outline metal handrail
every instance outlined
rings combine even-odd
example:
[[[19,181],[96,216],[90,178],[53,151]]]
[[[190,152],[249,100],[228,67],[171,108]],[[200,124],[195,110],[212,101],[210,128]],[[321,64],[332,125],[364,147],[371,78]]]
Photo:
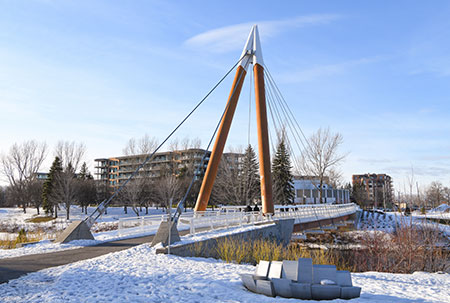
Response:
[[[190,212],[182,213],[180,217],[180,223],[188,225],[192,234],[195,234],[197,228],[204,227],[208,227],[212,229],[234,226],[252,225],[263,222],[268,222],[279,219],[295,219],[297,223],[302,223],[325,219],[330,219],[339,217],[350,214],[355,213],[357,206],[352,203],[348,204],[321,204],[299,205],[281,206],[276,208],[274,216],[263,216],[261,212],[248,212],[242,211],[226,212],[218,210],[214,211]],[[170,217],[166,214],[160,215],[146,216],[135,218],[123,218],[119,219],[119,234],[121,233],[120,229],[126,228],[126,222],[138,221],[133,227],[140,226],[144,229],[147,225],[154,225],[158,224],[162,221],[167,221]],[[279,210],[283,207],[284,211]],[[150,221],[150,224],[144,223]]]

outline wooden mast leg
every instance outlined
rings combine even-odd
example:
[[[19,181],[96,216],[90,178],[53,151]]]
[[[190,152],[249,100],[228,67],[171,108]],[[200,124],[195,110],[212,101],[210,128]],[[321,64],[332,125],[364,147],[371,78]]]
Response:
[[[237,104],[246,73],[246,70],[240,65],[237,69],[236,73],[227,104],[227,107],[222,121],[219,128],[216,140],[214,145],[203,181],[200,190],[194,211],[205,211],[209,200],[217,173],[219,165],[231,124]]]
[[[274,209],[272,187],[271,164],[269,144],[268,131],[267,114],[265,93],[264,70],[260,64],[256,63],[254,66],[255,91],[256,107],[257,124],[258,140],[259,162],[260,174],[261,192],[262,208],[263,214],[274,214]]]

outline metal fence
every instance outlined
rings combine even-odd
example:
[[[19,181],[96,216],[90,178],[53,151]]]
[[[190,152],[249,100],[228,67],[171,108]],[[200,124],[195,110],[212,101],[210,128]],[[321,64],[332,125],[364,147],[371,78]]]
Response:
[[[276,206],[274,215],[269,215],[263,216],[261,211],[244,212],[245,206],[227,207],[215,211],[193,212],[183,213],[180,217],[179,224],[188,227],[191,234],[195,234],[199,229],[212,229],[227,228],[233,226],[237,226],[252,225],[264,222],[269,222],[279,219],[295,219],[295,223],[302,223],[340,217],[355,213],[358,208],[354,203],[348,204],[314,204],[306,205]],[[161,221],[168,221],[168,214],[162,215],[146,216],[134,218],[123,218],[119,219],[119,235],[121,236],[136,233],[142,233],[154,230],[156,231]]]
[[[118,229],[118,235],[123,236],[142,233],[149,232],[153,230],[158,228],[161,221],[167,220],[167,215],[154,215],[150,216],[130,217],[123,218],[119,218]]]

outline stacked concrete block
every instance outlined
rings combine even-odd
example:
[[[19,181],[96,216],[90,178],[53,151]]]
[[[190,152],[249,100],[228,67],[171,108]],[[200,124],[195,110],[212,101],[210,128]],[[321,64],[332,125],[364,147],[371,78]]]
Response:
[[[311,295],[313,299],[318,300],[332,300],[340,297],[340,286],[336,284],[337,276],[337,271],[335,265],[313,265],[313,283],[311,286]]]
[[[362,287],[356,287],[352,285],[351,276],[349,271],[337,271],[337,282],[341,287],[340,292],[341,290],[340,297],[340,298],[345,299],[350,299],[355,298],[360,296],[361,288]]]
[[[337,271],[335,265],[313,265],[311,259],[307,258],[302,258],[297,261],[260,261],[256,269],[254,274],[242,274],[241,277],[246,288],[253,292],[260,293],[269,296],[280,296],[289,298],[323,300],[332,300],[337,298],[348,299],[356,298],[360,296],[361,288],[353,286],[351,280],[350,272],[346,271]]]
[[[312,269],[313,268],[312,259],[308,258],[299,258],[298,261],[290,261],[296,263],[286,263],[286,266],[290,267],[291,266],[296,266],[296,274],[292,280],[290,284],[293,297],[301,299],[311,299],[311,285],[313,280]],[[288,273],[293,270],[287,269]]]
[[[270,266],[271,262],[267,261],[261,260],[257,266],[255,270],[254,274],[242,274],[240,275],[245,287],[251,291],[253,292],[261,292],[259,291],[258,291],[257,282],[259,280],[267,280],[268,278]],[[260,289],[264,287],[260,282]]]
[[[272,262],[268,261],[261,260],[257,266],[255,272],[254,277],[255,275],[255,279],[267,279],[268,276],[271,263]]]
[[[282,272],[282,267],[283,263],[280,261],[273,261],[269,263],[271,264],[270,265],[268,277],[269,279],[276,278],[281,278]]]
[[[275,292],[272,281],[270,280],[256,280],[256,286],[257,292],[263,294],[267,296],[275,297]]]

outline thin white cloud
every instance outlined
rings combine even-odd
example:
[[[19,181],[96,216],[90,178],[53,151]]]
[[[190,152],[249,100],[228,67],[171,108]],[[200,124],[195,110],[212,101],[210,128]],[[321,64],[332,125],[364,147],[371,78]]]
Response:
[[[371,58],[362,58],[334,64],[323,65],[313,66],[313,67],[297,71],[290,71],[286,73],[279,76],[280,81],[288,83],[294,83],[310,81],[315,80],[319,78],[331,76],[344,73],[350,69],[361,65],[376,62],[383,59],[380,57],[373,57]]]
[[[282,32],[292,28],[297,28],[307,26],[327,24],[340,18],[340,15],[330,14],[316,14],[314,15],[301,16],[293,18],[279,20],[252,22],[238,24],[215,29],[197,35],[185,41],[185,45],[191,48],[214,52],[227,52],[242,48],[242,41],[245,41],[251,28],[255,24],[257,24],[260,30],[260,34],[262,38],[272,37]]]

